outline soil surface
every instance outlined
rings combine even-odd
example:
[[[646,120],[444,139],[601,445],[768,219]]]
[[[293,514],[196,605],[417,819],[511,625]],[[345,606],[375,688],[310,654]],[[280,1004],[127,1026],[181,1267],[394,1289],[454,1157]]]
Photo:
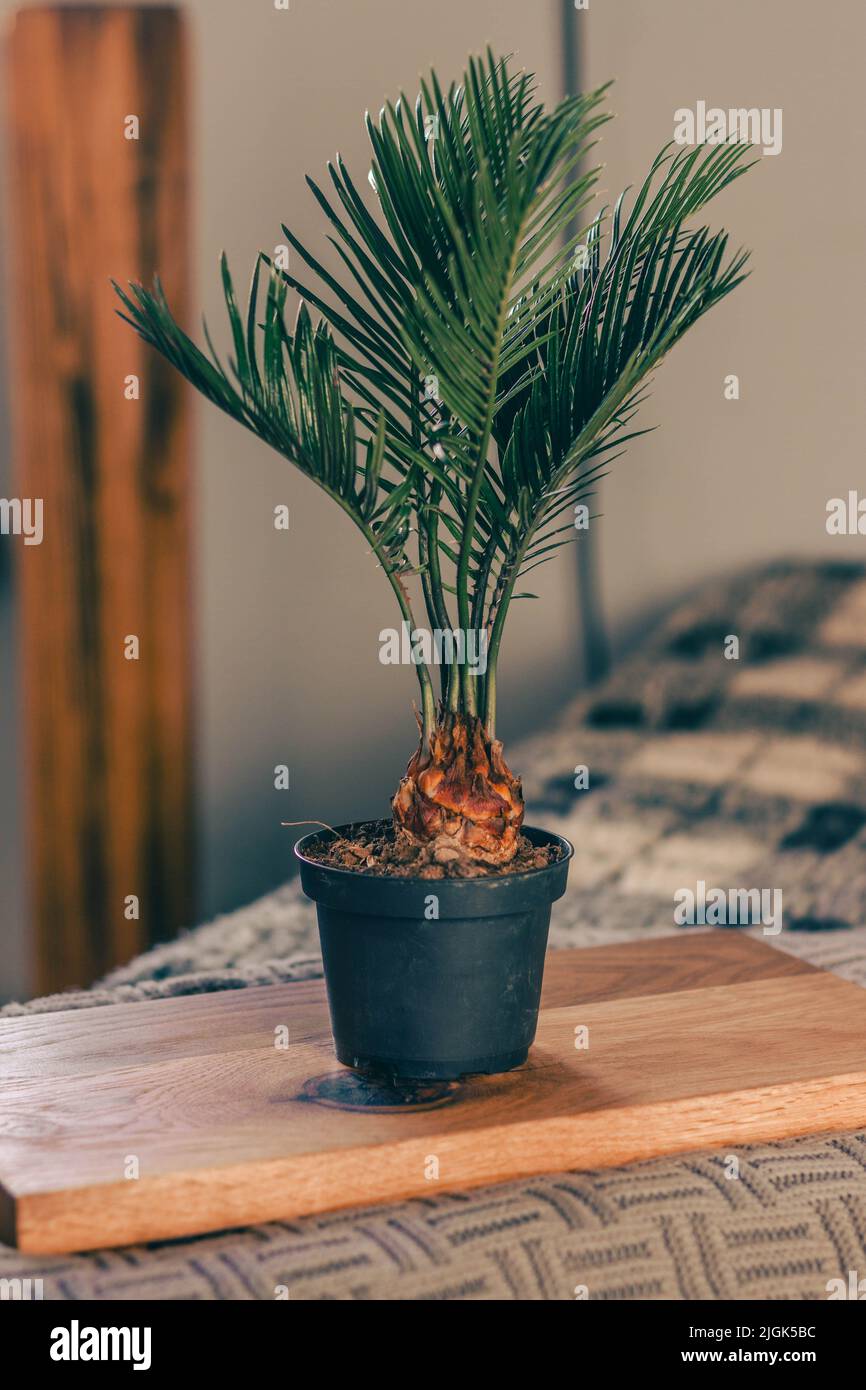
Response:
[[[560,859],[560,848],[555,844],[541,847],[533,845],[525,836],[520,835],[516,856],[506,865],[467,864],[465,856],[443,838],[422,846],[413,844],[403,836],[397,837],[391,821],[379,821],[351,826],[351,837],[325,833],[305,851],[307,858],[331,867],[352,870],[362,874],[404,878],[436,879],[503,876],[544,868]]]

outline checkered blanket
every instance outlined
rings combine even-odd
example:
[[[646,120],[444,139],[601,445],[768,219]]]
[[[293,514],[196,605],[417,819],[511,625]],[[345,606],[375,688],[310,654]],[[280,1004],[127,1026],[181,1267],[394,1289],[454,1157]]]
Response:
[[[577,848],[567,895],[553,908],[552,947],[600,944],[697,929],[676,923],[675,896],[684,887],[778,888],[783,895],[782,931],[765,936],[759,926],[738,928],[866,986],[866,613],[866,569],[848,565],[790,564],[713,587],[685,605],[601,687],[571,703],[555,726],[510,752],[511,765],[523,772],[530,819],[568,835]],[[118,1252],[31,1260],[0,1248],[0,1277],[41,1277],[47,1298],[274,1298],[282,1288],[294,1299],[825,1298],[830,1279],[866,1276],[866,1134],[840,1134],[741,1149],[739,1182],[725,1179],[724,1154],[708,1153],[596,1172],[564,1173],[485,1189]],[[292,882],[275,894],[146,954],[92,991],[10,1006],[8,1014],[241,987],[320,975],[313,911]]]

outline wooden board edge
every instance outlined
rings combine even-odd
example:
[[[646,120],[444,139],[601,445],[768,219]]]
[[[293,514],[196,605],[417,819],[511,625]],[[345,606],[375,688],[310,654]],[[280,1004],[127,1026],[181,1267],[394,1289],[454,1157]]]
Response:
[[[48,1193],[20,1195],[15,1202],[12,1243],[23,1253],[47,1255],[176,1239],[277,1221],[292,1221],[337,1210],[397,1203],[431,1194],[431,1183],[423,1176],[432,1150],[444,1177],[436,1192],[461,1191],[563,1171],[591,1171],[720,1148],[784,1140],[866,1126],[866,1076],[864,1072],[634,1106],[622,1111],[569,1115],[435,1136],[429,1134],[382,1149],[382,1145],[355,1147],[326,1158],[316,1153]],[[203,1210],[219,1188],[218,1221]],[[792,1108],[804,1111],[792,1124]],[[171,1220],[157,1214],[171,1209]],[[647,1140],[656,1132],[665,1139]]]

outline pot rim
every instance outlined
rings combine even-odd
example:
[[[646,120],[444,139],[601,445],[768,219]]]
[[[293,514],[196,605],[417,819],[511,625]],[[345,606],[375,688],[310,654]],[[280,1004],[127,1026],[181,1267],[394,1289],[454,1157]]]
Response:
[[[574,846],[568,838],[558,832],[535,826],[523,825],[520,831],[529,837],[536,835],[548,841],[555,840],[565,849],[559,858],[544,866],[515,873],[485,875],[468,878],[448,878],[440,880],[426,880],[418,876],[397,876],[372,872],[361,873],[355,869],[339,868],[309,857],[303,851],[303,847],[321,835],[321,829],[307,833],[294,844],[293,853],[299,862],[335,878],[357,882],[361,880],[408,885],[413,884],[448,883],[449,890],[476,889],[483,883],[520,883],[546,874],[567,864],[574,856]],[[342,835],[349,830],[383,823],[382,817],[363,821],[348,822],[331,828],[336,835]]]

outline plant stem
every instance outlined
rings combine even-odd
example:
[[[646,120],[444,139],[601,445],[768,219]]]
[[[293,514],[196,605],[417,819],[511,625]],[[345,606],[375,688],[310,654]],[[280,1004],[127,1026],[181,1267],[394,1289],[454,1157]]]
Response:
[[[477,464],[468,496],[463,538],[461,543],[457,575],[457,590],[460,622],[464,634],[468,634],[471,619],[469,597],[469,569],[472,544],[475,534],[477,510],[484,479],[496,408],[496,384],[498,380],[503,334],[508,312],[509,293],[503,292],[499,306],[497,344],[490,367],[490,379],[493,385],[488,398],[486,416],[480,437]],[[464,709],[467,714],[477,715],[476,693],[467,663],[461,668],[461,685]],[[519,235],[515,238],[507,272],[503,284],[505,291],[511,288],[518,263],[523,229],[521,224]]]
[[[431,623],[443,631],[450,630],[451,624],[443,590],[439,552],[438,529],[438,511],[443,489],[441,483],[434,480],[423,519],[419,516],[419,545],[423,535],[423,551],[426,567],[425,579],[427,586],[425,594],[429,591],[429,605],[432,609]],[[441,690],[443,705],[456,710],[459,697],[458,675],[453,664],[442,671]]]
[[[496,721],[496,674],[495,665],[491,665],[489,656],[485,688],[485,699],[484,720],[486,737],[490,740],[495,739]]]
[[[410,599],[398,572],[390,564],[371,528],[356,517],[343,498],[330,489],[324,488],[352,519],[361,531],[386,575],[397,600],[403,620],[407,623],[411,640],[415,630],[415,623]],[[416,662],[416,671],[421,694],[423,742],[428,743],[436,724],[436,708],[435,693],[429,670],[424,662]]]
[[[461,544],[456,581],[459,622],[465,636],[469,632],[471,621],[469,594],[469,568],[478,504],[483,483],[490,429],[489,424],[482,436],[479,448],[479,459],[468,495],[463,537]],[[477,711],[476,695],[467,663],[463,663],[460,672],[460,686],[464,713],[475,715]]]
[[[421,692],[422,714],[422,731],[424,742],[428,743],[436,724],[436,708],[435,693],[429,670],[424,662],[415,662]],[[388,570],[388,577],[397,599],[404,620],[408,627],[410,644],[414,635],[415,623],[410,600],[398,573]]]
[[[495,738],[496,720],[496,686],[498,659],[505,622],[511,598],[523,557],[522,551],[513,567],[511,576],[504,587],[494,619],[488,647],[484,718],[485,731],[489,739]],[[497,582],[498,588],[501,578],[501,574]]]

